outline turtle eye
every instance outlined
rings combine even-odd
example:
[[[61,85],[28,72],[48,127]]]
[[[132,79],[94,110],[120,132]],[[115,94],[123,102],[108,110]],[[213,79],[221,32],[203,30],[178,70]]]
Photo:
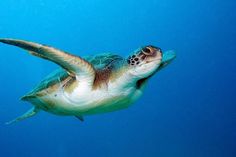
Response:
[[[150,56],[154,55],[159,52],[159,53],[163,53],[162,52],[160,48],[149,45],[150,46],[147,46],[143,48],[142,49],[142,53],[146,55],[146,56]]]
[[[144,54],[147,56],[153,55],[154,52],[152,48],[148,47],[146,47],[142,48],[143,55]]]
[[[149,48],[145,47],[142,49],[143,53],[147,55],[151,53],[151,50]]]

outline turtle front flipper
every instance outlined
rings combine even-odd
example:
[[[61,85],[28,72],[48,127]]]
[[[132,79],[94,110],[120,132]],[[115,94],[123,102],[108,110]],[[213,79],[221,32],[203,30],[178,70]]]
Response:
[[[35,115],[39,112],[39,109],[35,107],[32,108],[22,115],[10,121],[5,123],[5,124],[9,125],[17,122],[23,120],[27,118],[29,118]]]
[[[24,41],[25,40],[7,39],[0,39],[0,42],[7,44],[16,46],[24,49],[28,51],[29,51],[29,53],[33,55],[44,59],[49,60],[59,65],[63,68],[71,75],[75,76],[81,80],[79,81],[82,81],[88,83],[88,85],[92,85],[95,78],[95,70],[93,66],[91,64],[80,57],[79,56],[75,56],[55,48],[48,46],[32,42]]]

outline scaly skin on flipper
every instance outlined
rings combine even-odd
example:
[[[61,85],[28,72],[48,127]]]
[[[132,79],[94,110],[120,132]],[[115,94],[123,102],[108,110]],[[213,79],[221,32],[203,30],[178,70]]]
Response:
[[[77,76],[82,75],[87,77],[87,82],[89,82],[89,85],[92,86],[95,76],[95,70],[92,65],[80,57],[72,55],[57,49],[48,46],[22,40],[8,39],[0,39],[0,42],[7,44],[16,46],[24,49],[29,51],[31,54],[51,61],[54,62],[59,65],[66,70],[69,74],[74,76],[77,75]]]

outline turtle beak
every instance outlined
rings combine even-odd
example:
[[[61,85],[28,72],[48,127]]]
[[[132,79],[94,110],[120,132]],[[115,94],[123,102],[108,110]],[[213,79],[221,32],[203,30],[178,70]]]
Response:
[[[170,63],[176,58],[176,53],[174,51],[170,50],[165,52],[164,52],[162,56],[162,60],[160,65],[158,69],[160,70],[161,69],[165,67]]]

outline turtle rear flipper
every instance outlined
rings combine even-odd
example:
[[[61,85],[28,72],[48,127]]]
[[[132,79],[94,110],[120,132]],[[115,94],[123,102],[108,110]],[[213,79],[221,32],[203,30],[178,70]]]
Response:
[[[10,121],[5,123],[5,124],[9,125],[17,122],[23,120],[27,118],[29,118],[35,115],[39,112],[39,109],[35,107],[32,108],[22,115]]]

